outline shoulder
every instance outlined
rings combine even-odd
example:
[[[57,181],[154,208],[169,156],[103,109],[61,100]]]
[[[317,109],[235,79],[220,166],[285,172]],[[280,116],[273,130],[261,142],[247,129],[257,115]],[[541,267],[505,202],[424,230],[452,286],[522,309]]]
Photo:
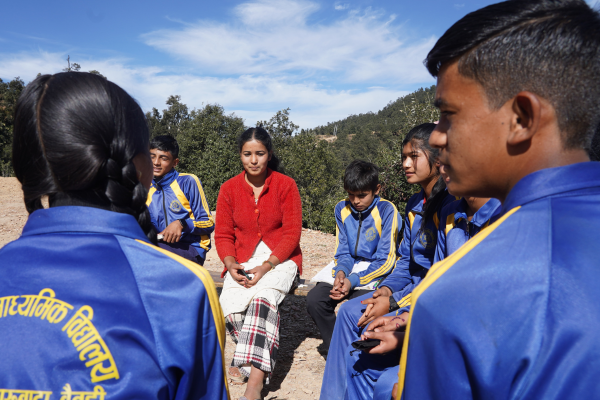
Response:
[[[421,191],[411,196],[407,202],[406,209],[406,213],[410,212],[411,211],[421,203],[422,203],[424,196],[422,189]]]
[[[179,173],[179,175],[177,179],[178,183],[185,183],[183,184],[195,183],[199,186],[201,185],[199,179],[196,175],[192,174],[184,173]]]
[[[231,178],[226,181],[221,185],[220,192],[228,191],[232,191],[238,188],[243,182],[244,184],[243,171],[242,173],[235,176]]]
[[[195,263],[178,256],[175,254],[144,241],[122,237],[117,237],[119,244],[129,263],[138,283],[144,282],[143,286],[153,286],[157,285],[166,290],[174,290],[183,289],[186,281],[194,283],[196,290],[204,291],[208,288],[215,287],[209,273],[202,267]]]
[[[457,197],[450,194],[449,194],[447,190],[445,190],[445,197],[440,207],[440,211],[441,210],[445,207],[451,204],[456,204],[454,203],[460,204],[461,197]]]
[[[460,198],[459,200],[455,200],[450,202],[444,202],[440,212],[441,220],[442,220],[447,216],[451,215],[457,212],[457,211],[461,211],[461,203]],[[451,198],[455,199],[454,197]],[[452,196],[447,196],[450,197]]]
[[[283,187],[296,187],[296,183],[294,179],[288,176],[281,173],[275,171],[271,171],[271,184],[276,184]]]
[[[382,198],[381,198],[376,206],[381,213],[386,212],[397,212],[397,209],[395,205],[391,202]]]

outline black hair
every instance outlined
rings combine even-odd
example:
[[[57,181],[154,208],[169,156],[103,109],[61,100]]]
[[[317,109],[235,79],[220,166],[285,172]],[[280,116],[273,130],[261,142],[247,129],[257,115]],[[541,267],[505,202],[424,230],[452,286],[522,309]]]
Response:
[[[555,110],[565,149],[589,148],[594,131],[600,119],[600,28],[600,15],[581,0],[509,0],[482,8],[465,16],[445,32],[426,57],[425,64],[432,75],[436,77],[443,65],[458,60],[458,70],[461,75],[473,79],[483,87],[490,107],[496,110],[521,91],[530,91],[549,101]]]
[[[600,161],[600,123],[597,127],[590,147],[589,154],[591,161]]]
[[[179,147],[177,142],[175,138],[169,135],[161,135],[152,138],[150,142],[149,149],[156,149],[167,152],[170,152],[173,158],[174,159],[178,158],[179,151]]]
[[[348,165],[345,170],[343,183],[344,185],[344,190],[354,192],[367,191],[367,190],[375,192],[379,183],[379,169],[375,164],[360,160],[355,160]]]
[[[48,196],[50,206],[69,205],[80,205],[101,208],[134,216],[151,241],[156,242],[156,235],[152,227],[146,203],[148,191],[139,181],[133,158],[141,153],[149,156],[149,132],[144,114],[137,103],[122,89],[115,84],[99,76],[78,72],[66,72],[53,75],[42,75],[27,85],[16,104],[13,145],[13,164],[15,173],[22,186],[26,208],[30,214],[42,207],[42,197]]]
[[[264,128],[260,127],[252,127],[243,132],[238,138],[238,152],[242,153],[241,152],[244,144],[249,141],[255,140],[263,144],[267,150],[271,155],[271,160],[269,160],[267,167],[274,171],[278,171],[279,166],[280,162],[274,153],[273,148],[272,140],[270,135]]]
[[[427,158],[430,170],[434,170],[437,176],[439,171],[436,165],[436,160],[439,154],[439,149],[432,147],[429,143],[429,138],[436,126],[434,123],[424,123],[411,129],[402,142],[402,148],[410,142],[414,150],[421,150]],[[433,219],[434,214],[438,211],[448,193],[446,187],[443,177],[439,176],[437,181],[433,187],[429,197],[425,203],[423,209],[423,213],[420,230],[423,230],[428,221]]]

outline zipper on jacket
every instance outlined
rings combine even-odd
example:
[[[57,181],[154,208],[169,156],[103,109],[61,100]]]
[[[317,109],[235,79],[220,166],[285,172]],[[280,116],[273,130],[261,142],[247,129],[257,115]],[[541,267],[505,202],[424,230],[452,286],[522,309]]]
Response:
[[[165,219],[165,228],[169,226],[167,211],[166,213],[165,198],[165,192],[163,187],[158,185],[161,189],[162,193],[162,198],[163,212]]]
[[[357,251],[359,242],[361,226],[362,226],[362,212],[358,212],[359,226],[358,226],[356,243],[355,246],[355,257],[357,257]]]

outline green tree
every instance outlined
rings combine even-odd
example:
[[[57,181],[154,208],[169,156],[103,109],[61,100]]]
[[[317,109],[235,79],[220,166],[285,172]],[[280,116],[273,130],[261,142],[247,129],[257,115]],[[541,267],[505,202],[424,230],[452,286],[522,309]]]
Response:
[[[18,77],[9,82],[5,82],[0,79],[0,177],[12,176],[14,173],[12,165],[12,141],[14,122],[14,112],[16,103],[21,93],[25,87],[25,83]]]
[[[241,165],[236,145],[237,136],[244,130],[243,120],[233,114],[227,116],[220,105],[206,105],[203,109],[188,111],[188,107],[182,103],[180,96],[170,96],[167,101],[168,108],[161,113],[155,108],[146,114],[152,136],[168,134],[176,138],[180,147],[178,171],[195,174],[200,178],[210,206],[214,209],[220,186],[227,180],[241,172]]]
[[[258,121],[256,126],[261,126],[267,130],[273,139],[275,152],[281,162],[281,171],[295,180],[301,196],[303,212],[303,225],[308,228],[331,232],[335,232],[335,220],[333,211],[336,203],[344,197],[341,179],[341,170],[340,163],[328,142],[317,139],[313,133],[308,132],[298,133],[299,126],[294,124],[290,119],[289,114],[290,108],[279,111],[268,121]]]

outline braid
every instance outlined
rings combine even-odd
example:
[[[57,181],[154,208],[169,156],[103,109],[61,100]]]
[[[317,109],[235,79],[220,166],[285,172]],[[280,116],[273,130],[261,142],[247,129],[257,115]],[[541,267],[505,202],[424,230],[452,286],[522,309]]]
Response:
[[[152,225],[150,215],[146,203],[148,191],[137,178],[137,171],[132,161],[126,161],[122,167],[113,158],[109,158],[106,163],[105,167],[106,181],[104,194],[111,204],[110,208],[112,211],[129,214],[135,217],[138,223],[150,241],[155,244],[157,243],[156,233]]]

